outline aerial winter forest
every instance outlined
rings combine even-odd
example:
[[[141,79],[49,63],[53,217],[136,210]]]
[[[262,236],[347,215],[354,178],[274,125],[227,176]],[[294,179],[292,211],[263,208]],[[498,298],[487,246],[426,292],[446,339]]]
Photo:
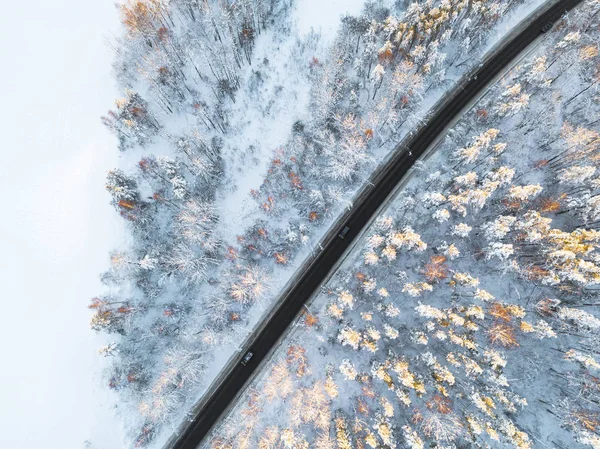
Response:
[[[323,239],[344,212],[349,210],[377,167],[389,160],[402,141],[430,118],[435,106],[532,14],[552,0],[360,0],[357,14],[332,15],[332,34],[298,27],[320,13],[319,3],[302,0],[118,0],[122,34],[109,42],[115,53],[114,72],[121,94],[101,120],[114,135],[121,163],[105,176],[109,200],[127,226],[127,243],[110,254],[110,269],[100,275],[104,287],[89,303],[92,330],[108,335],[109,343],[98,351],[105,361],[104,381],[120,400],[116,412],[126,431],[128,447],[162,447],[183,422],[193,419],[192,410],[229,361],[240,359],[243,343],[277,305],[284,288],[322,248]],[[600,0],[585,0],[546,30],[483,91],[412,167],[383,208],[354,241],[337,268],[313,296],[200,447],[204,449],[600,448],[600,96]]]

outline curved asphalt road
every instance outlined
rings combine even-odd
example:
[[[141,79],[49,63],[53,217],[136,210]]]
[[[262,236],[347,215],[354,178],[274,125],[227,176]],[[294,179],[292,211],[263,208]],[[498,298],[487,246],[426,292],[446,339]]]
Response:
[[[274,346],[306,302],[328,276],[329,272],[362,229],[385,202],[413,164],[438,137],[459,113],[520,53],[539,36],[543,27],[558,20],[567,11],[579,4],[583,0],[560,0],[528,24],[525,29],[497,50],[494,56],[481,65],[463,85],[455,90],[437,109],[437,113],[420,129],[397,148],[394,157],[371,178],[373,186],[366,191],[350,211],[346,213],[346,219],[339,229],[329,235],[329,239],[301,277],[284,292],[278,308],[271,315],[267,322],[248,339],[250,343],[247,347],[254,355],[246,366],[237,363],[220,384],[204,402],[191,423],[167,443],[165,449],[196,449],[213,425],[249,379],[256,368]],[[350,227],[344,239],[339,239],[338,234],[346,226]]]

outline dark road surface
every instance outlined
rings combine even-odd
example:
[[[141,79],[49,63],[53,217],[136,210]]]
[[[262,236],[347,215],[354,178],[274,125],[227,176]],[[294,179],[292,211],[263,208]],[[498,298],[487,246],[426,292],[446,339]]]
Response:
[[[515,58],[542,33],[542,29],[548,24],[557,21],[567,11],[579,4],[583,0],[561,0],[529,24],[525,29],[498,48],[495,54],[475,71],[470,78],[445,99],[428,122],[413,135],[408,137],[396,151],[394,157],[370,179],[373,184],[346,215],[346,221],[330,238],[302,276],[283,295],[278,308],[270,317],[265,325],[249,338],[246,348],[254,353],[245,367],[240,363],[245,353],[240,354],[240,360],[226,376],[219,387],[207,398],[192,421],[166,444],[165,449],[196,449],[218,419],[298,314],[304,304],[319,287],[330,271],[359,233],[389,196],[420,155],[430,146],[460,112]],[[350,227],[344,239],[339,238],[338,234],[345,226]]]

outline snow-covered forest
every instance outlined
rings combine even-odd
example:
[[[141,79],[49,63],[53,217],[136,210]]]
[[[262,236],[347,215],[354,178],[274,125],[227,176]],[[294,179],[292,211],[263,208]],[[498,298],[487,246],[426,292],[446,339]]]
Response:
[[[491,447],[540,448],[600,448],[600,299],[597,292],[600,281],[600,172],[600,91],[600,1],[587,0],[545,35],[537,46],[481,98],[416,167],[392,202],[369,227],[334,276],[308,305],[274,355],[202,447],[207,449],[282,448],[486,448]]]
[[[201,1],[197,0],[128,0],[119,5],[124,32],[113,45],[116,53],[115,73],[123,94],[102,120],[116,135],[123,164],[108,174],[106,186],[116,210],[130,226],[130,244],[111,253],[112,268],[101,276],[106,289],[90,302],[92,329],[114,335],[113,342],[99,350],[111,362],[106,382],[122,397],[121,415],[135,445],[143,446],[172,431],[277,298],[277,294],[333,222],[376,167],[465,71],[477,64],[487,46],[542,1],[526,2],[511,0],[367,1],[361,14],[342,18],[336,38],[325,42],[317,33],[299,34],[294,21],[301,4],[290,0]],[[454,212],[472,207],[473,195],[493,196],[484,188],[474,189],[479,180],[457,187],[445,181],[448,171],[430,182],[456,191],[438,202],[459,201],[453,210],[438,209],[436,217],[450,223]],[[504,118],[527,110],[528,94],[523,86],[504,96]],[[495,131],[487,131],[463,151],[486,151]],[[477,126],[491,122],[496,112],[491,109],[478,116]],[[376,251],[367,255],[370,270],[380,269]],[[528,77],[546,101],[549,87]],[[596,92],[591,87],[569,103],[574,105]],[[426,290],[424,281],[413,281],[406,291]],[[550,168],[567,159],[558,156],[548,164]],[[527,199],[530,187],[515,193]],[[572,62],[573,70],[584,70],[578,60]],[[505,181],[493,179],[499,193]],[[456,159],[456,171],[468,167]],[[415,231],[425,222],[412,224]]]

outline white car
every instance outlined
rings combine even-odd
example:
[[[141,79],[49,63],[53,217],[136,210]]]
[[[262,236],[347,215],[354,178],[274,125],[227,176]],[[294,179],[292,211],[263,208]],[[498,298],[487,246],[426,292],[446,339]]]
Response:
[[[243,366],[247,366],[248,363],[252,358],[254,354],[250,351],[248,351],[243,358],[241,362],[241,363]]]

